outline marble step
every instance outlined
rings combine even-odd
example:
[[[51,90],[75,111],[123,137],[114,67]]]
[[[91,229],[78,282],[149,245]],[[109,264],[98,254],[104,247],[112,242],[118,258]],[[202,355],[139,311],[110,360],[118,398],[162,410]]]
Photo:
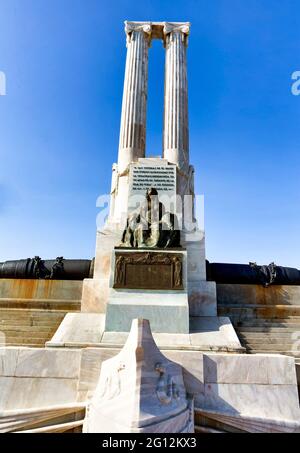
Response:
[[[62,312],[69,312],[66,310],[60,310],[49,308],[51,309],[45,309],[35,308],[31,309],[19,308],[0,308],[0,317],[4,317],[7,315],[11,315],[9,314],[14,313],[19,317],[20,317],[28,315],[47,316],[52,314],[53,313],[56,315],[62,314]],[[74,310],[77,311],[79,310]]]
[[[7,335],[8,333],[17,331],[18,332],[28,332],[32,333],[39,332],[46,334],[51,333],[56,325],[56,323],[54,324],[52,323],[47,326],[31,325],[30,326],[26,325],[17,325],[14,323],[8,324],[4,324],[0,323],[0,331],[5,332]]]
[[[235,317],[230,316],[231,321],[234,323],[238,323],[239,327],[268,326],[272,327],[274,325],[281,327],[279,326],[291,326],[300,325],[300,319],[295,317],[275,318],[255,318],[242,320],[242,321]]]
[[[10,347],[23,346],[27,348],[44,348],[44,344],[37,343],[33,343],[33,341],[30,345],[29,343],[25,345],[18,343],[1,343],[0,341],[0,347]]]
[[[10,345],[26,346],[29,345],[34,344],[39,345],[42,347],[44,347],[45,343],[45,338],[33,338],[27,337],[25,338],[22,337],[18,338],[13,338],[1,339],[1,344]]]
[[[234,305],[218,305],[218,312],[219,316],[226,316],[238,318],[239,320],[243,320],[249,318],[284,318],[290,316],[300,316],[300,306],[277,305],[269,306],[264,305],[242,306],[241,307]]]
[[[1,334],[0,341],[7,346],[44,347],[46,342],[51,339],[68,311],[55,308],[53,309],[44,309],[40,307],[36,309],[24,308],[0,308],[0,330]],[[74,311],[74,304],[71,303],[68,308]]]
[[[232,307],[236,306],[240,307],[263,306],[272,306],[276,305],[291,306],[300,306],[300,291],[298,297],[293,298],[275,297],[268,297],[264,298],[264,297],[259,298],[252,295],[246,299],[241,298],[233,299],[227,299],[219,295],[219,305],[224,306],[228,306]]]
[[[0,329],[2,330],[0,331],[5,335],[6,341],[9,341],[9,339],[13,340],[23,338],[28,338],[33,339],[31,338],[38,339],[47,339],[52,337],[57,329],[54,325],[51,331],[43,332],[39,330],[34,331],[30,332],[15,330],[9,330],[9,331]]]
[[[195,425],[195,434],[199,434],[201,433],[206,434],[204,433],[211,434],[222,434],[226,433],[226,431],[220,430],[214,428],[206,427],[208,426],[203,426]]]
[[[267,349],[262,349],[262,350],[254,348],[247,348],[247,353],[256,354],[272,354],[287,355],[291,357],[300,358],[300,351],[287,350],[285,351],[280,351],[275,348],[272,351]]]
[[[45,425],[45,426],[29,429],[20,431],[16,431],[16,433],[20,433],[22,434],[26,433],[30,434],[55,433],[70,433],[72,432],[77,433],[81,433],[84,421],[85,420],[77,420],[79,421],[74,421],[63,423]]]
[[[18,335],[1,335],[0,340],[3,343],[19,343],[17,344],[37,343],[43,344],[51,339],[55,332],[55,330],[50,334],[45,335],[41,333],[40,333],[29,335],[25,335],[21,333]]]
[[[236,331],[240,337],[250,339],[266,338],[270,338],[283,339],[287,338],[291,338],[292,334],[298,331],[298,329],[297,328],[293,329],[292,330],[287,332],[286,329],[279,329],[278,327],[279,332],[272,332],[250,331],[245,331],[237,329],[236,330]]]
[[[244,343],[243,346],[245,346],[247,350],[250,349],[260,350],[267,351],[275,351],[273,350],[280,351],[292,351],[293,349],[293,343],[282,344],[278,344],[262,343],[261,344],[255,343]],[[298,351],[297,350],[294,352],[298,352],[300,354],[300,350]]]
[[[8,328],[18,329],[22,327],[24,328],[28,328],[28,330],[33,329],[37,330],[37,329],[41,328],[43,330],[49,330],[53,328],[53,326],[59,326],[63,319],[64,318],[60,319],[56,319],[51,321],[52,322],[34,321],[30,320],[20,322],[19,320],[7,320],[7,322],[1,321],[0,319],[0,330],[4,330],[2,329],[6,326],[8,326]]]
[[[0,324],[10,324],[11,321],[15,325],[28,325],[51,324],[56,321],[62,320],[66,314],[65,312],[61,313],[61,312],[53,314],[52,312],[49,316],[45,315],[40,316],[39,314],[37,315],[21,316],[17,313],[12,313],[7,316],[2,316],[0,311]]]
[[[239,433],[244,432],[239,429],[233,426],[228,425],[223,423],[222,422],[206,416],[197,408],[195,408],[194,413],[195,428],[195,432],[204,433],[214,433],[212,432],[221,433]],[[199,428],[202,431],[198,431]],[[214,431],[208,431],[212,429]]]
[[[287,338],[284,339],[280,338],[276,338],[268,337],[270,338],[262,337],[253,338],[243,337],[239,336],[240,340],[243,344],[243,346],[252,345],[258,345],[262,344],[267,345],[272,345],[272,347],[275,347],[275,345],[281,345],[285,347],[293,345],[295,341],[291,336]],[[300,340],[300,336],[299,334],[299,338]]]
[[[0,298],[0,309],[4,308],[7,309],[15,308],[18,309],[38,309],[49,310],[47,309],[56,310],[60,310],[69,311],[80,310],[81,304],[80,300],[74,300],[52,299],[28,299],[4,298]]]
[[[290,334],[294,332],[298,332],[300,330],[300,326],[296,326],[292,328],[288,327],[244,327],[240,328],[235,326],[235,331],[236,329],[237,334],[246,334],[250,333],[257,334],[268,334],[270,335],[283,333],[286,334]]]

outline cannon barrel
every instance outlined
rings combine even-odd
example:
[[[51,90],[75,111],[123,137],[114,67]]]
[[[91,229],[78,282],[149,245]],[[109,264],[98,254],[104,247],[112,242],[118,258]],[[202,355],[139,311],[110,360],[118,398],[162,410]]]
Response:
[[[64,259],[62,256],[55,259],[43,260],[39,257],[33,257],[35,258],[22,259],[0,263],[0,278],[31,279],[43,279],[66,280],[82,280],[86,278],[92,277],[93,274],[94,260],[80,259]]]
[[[277,266],[273,263],[266,266],[259,266],[255,263],[243,264],[211,263],[207,262],[207,279],[218,283],[237,284],[261,284],[268,287],[270,284],[277,285],[300,285],[300,271],[295,268]]]

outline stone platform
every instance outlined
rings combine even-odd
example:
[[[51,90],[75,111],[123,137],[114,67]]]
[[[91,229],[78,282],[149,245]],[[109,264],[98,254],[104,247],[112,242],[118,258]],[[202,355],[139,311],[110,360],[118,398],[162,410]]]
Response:
[[[194,397],[196,420],[198,426],[204,418],[213,420],[226,431],[235,429],[244,432],[300,432],[300,416],[295,368],[293,358],[276,355],[256,355],[201,352],[194,350],[172,350],[170,346],[163,351],[165,357],[181,366],[184,385],[188,393]],[[34,430],[34,426],[44,427],[48,430],[54,429],[58,432],[65,430],[65,414],[81,411],[94,395],[99,381],[100,371],[105,361],[116,356],[122,348],[107,345],[106,347],[79,348],[50,348],[33,350],[28,348],[0,348],[1,361],[0,374],[1,395],[0,400],[0,432],[23,431]],[[157,361],[148,356],[144,358],[147,365],[155,367]],[[56,421],[55,429],[51,425],[51,417],[56,418],[60,415],[60,422]],[[62,423],[61,429],[57,423]]]
[[[187,334],[167,333],[157,333],[153,332],[153,336],[157,344],[161,350],[209,351],[238,353],[245,352],[242,347],[229,319],[224,317],[191,317],[189,321],[189,331]],[[129,332],[123,331],[118,332],[105,330],[105,315],[101,314],[83,313],[70,313],[65,318],[57,331],[51,340],[46,343],[47,348],[82,348],[86,347],[109,348],[121,348],[126,342]]]

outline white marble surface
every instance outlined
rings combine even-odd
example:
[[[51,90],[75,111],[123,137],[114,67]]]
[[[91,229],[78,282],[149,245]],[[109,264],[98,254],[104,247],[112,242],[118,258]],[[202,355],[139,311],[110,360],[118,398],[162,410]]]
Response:
[[[214,317],[217,316],[217,307],[216,286],[216,282],[210,282],[202,280],[196,281],[198,282],[190,281],[188,283],[188,296],[189,302],[190,316],[203,316],[205,317],[210,316]]]
[[[83,284],[81,306],[81,311],[88,313],[105,313],[108,296],[109,288],[109,278],[91,278],[89,279],[84,279]]]
[[[228,317],[191,317],[189,325],[189,334],[171,333],[162,333],[154,332],[153,336],[158,346],[163,349],[180,349],[206,351],[222,351],[241,352],[243,349],[232,325]],[[104,314],[90,313],[73,313],[67,315],[52,339],[46,344],[47,348],[54,347],[63,347],[72,346],[77,348],[96,345],[104,347],[108,345],[120,347],[125,343],[128,337],[128,332],[104,331],[105,319]],[[142,291],[138,294],[142,301],[145,295]],[[130,304],[130,298],[127,293],[128,300],[128,307]],[[167,305],[168,300],[166,298],[163,302]],[[157,304],[162,303],[158,297]],[[153,310],[157,309],[154,303]]]
[[[300,422],[296,420],[289,420],[281,418],[270,418],[261,416],[257,417],[249,415],[237,413],[233,414],[229,414],[216,410],[202,410],[196,409],[196,421],[198,416],[207,418],[211,421],[215,421],[218,423],[218,427],[222,430],[232,432],[232,428],[238,430],[238,432],[253,433],[300,433]]]
[[[217,384],[204,384],[204,393],[197,395],[195,402],[197,408],[212,410],[216,409],[226,414],[239,414],[278,419],[300,421],[300,416],[298,394],[296,386],[288,385],[272,385],[250,384]]]
[[[182,256],[182,272],[183,290],[156,290],[114,289],[115,257],[115,252],[113,251],[111,263],[110,288],[106,314],[105,327],[105,331],[113,331],[122,332],[130,330],[132,319],[141,317],[150,321],[153,332],[187,334],[189,330],[189,311],[187,285],[187,254],[185,250],[179,251],[168,250],[168,254],[176,254],[180,253]],[[144,253],[144,251],[136,249],[125,253]],[[151,250],[152,253],[164,253],[160,250]]]
[[[117,356],[102,363],[100,378],[93,397],[88,405],[86,418],[84,426],[84,432],[94,433],[107,432],[113,433],[120,432],[155,432],[168,433],[193,432],[193,423],[192,406],[186,395],[181,366],[169,361],[158,349],[152,337],[149,322],[140,318],[132,321],[132,329],[124,347]]]
[[[205,234],[204,230],[197,229],[191,232],[187,232],[183,231],[181,234],[181,240],[182,246],[186,248],[188,256],[187,266],[188,278],[188,283],[193,283],[201,281],[206,281],[206,265],[205,238]]]
[[[195,404],[198,409],[210,412],[224,418],[233,417],[233,425],[237,426],[240,422],[249,431],[270,432],[299,430],[300,424],[299,404],[294,359],[286,356],[262,354],[258,355],[207,353],[190,350],[185,346],[177,350],[172,350],[170,345],[163,353],[166,358],[182,366],[182,374],[184,385],[188,393],[195,395]],[[0,350],[0,421],[8,411],[17,410],[21,413],[29,409],[40,408],[89,400],[93,396],[100,374],[101,364],[108,359],[118,360],[120,348],[106,347],[102,343],[102,347],[78,349],[59,348],[54,349],[4,348],[5,354]],[[145,353],[143,357],[147,366],[151,365],[153,358]],[[213,318],[207,318],[211,329]],[[134,374],[131,368],[128,372],[132,378]],[[128,377],[124,380],[130,382]],[[139,347],[134,349],[140,351]]]
[[[0,411],[5,411],[9,410],[33,408],[65,403],[70,403],[76,401],[77,395],[77,389],[78,379],[53,378],[17,377],[0,377],[0,386],[1,390],[0,395]]]
[[[19,353],[21,348],[17,347],[12,347],[8,348],[4,347],[0,347],[0,376],[14,376],[15,374],[16,368],[17,366]]]
[[[79,376],[79,371],[81,356],[80,350],[61,350],[38,348],[14,347],[10,348],[0,348],[0,377],[15,377],[54,378],[77,379]]]
[[[203,355],[205,374],[204,378],[206,384],[214,383],[223,384],[250,384],[273,385],[296,385],[296,375],[294,358],[280,355],[267,355],[263,354],[247,355]]]
[[[0,363],[0,411],[4,411],[16,409],[26,409],[76,401],[77,395],[77,386],[79,377],[81,354],[80,350],[53,350],[30,348],[1,348]]]
[[[196,346],[210,348],[214,349],[219,348],[238,349],[242,348],[239,340],[229,318],[225,317],[192,317],[190,320],[190,337],[191,345]]]
[[[131,162],[137,160],[138,157],[144,157],[145,153],[146,137],[146,112],[148,81],[148,52],[151,36],[151,25],[149,22],[139,23],[125,21],[125,29],[127,40],[127,53],[124,83],[120,134],[118,164],[119,172],[123,173]]]
[[[188,108],[187,77],[186,57],[187,37],[189,33],[190,23],[177,24],[165,23],[164,32],[166,47],[165,83],[164,122],[164,137],[163,142],[164,152],[164,156],[169,162],[177,164],[181,172],[187,174],[189,167],[189,141]]]
[[[46,347],[55,347],[73,343],[79,344],[100,343],[104,331],[105,319],[105,315],[98,313],[68,313],[65,317],[51,340],[46,343]]]
[[[293,358],[279,355],[235,355],[213,354],[203,354],[203,380],[204,388],[197,394],[195,404],[200,410],[214,411],[225,416],[231,415],[245,417],[254,417],[261,418],[260,430],[267,432],[271,429],[268,425],[271,419],[280,424],[280,419],[283,425],[288,420],[300,425],[300,414],[296,375]],[[265,426],[263,422],[265,418]]]
[[[82,350],[81,356],[80,373],[78,384],[78,393],[77,397],[78,401],[84,401],[88,400],[92,396],[98,382],[101,368],[102,362],[115,356],[120,352],[120,349],[108,348],[86,348]]]
[[[79,419],[82,418],[85,411],[85,403],[78,403],[72,404],[53,405],[26,409],[9,410],[2,413],[0,411],[0,433],[17,432],[36,432],[40,430],[44,432],[64,432],[64,428],[66,427],[65,420]],[[38,426],[41,428],[36,428]]]

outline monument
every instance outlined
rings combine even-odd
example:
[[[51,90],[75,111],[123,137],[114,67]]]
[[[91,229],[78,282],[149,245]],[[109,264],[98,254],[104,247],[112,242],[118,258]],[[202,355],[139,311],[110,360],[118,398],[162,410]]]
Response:
[[[72,265],[59,256],[56,261],[43,261],[38,257],[4,265],[2,271],[19,277],[21,267],[25,280],[4,279],[2,289],[5,299],[14,295],[15,301],[31,287],[35,288],[32,300],[25,299],[25,306],[33,304],[44,294],[52,297],[55,305],[60,307],[69,299],[68,307],[72,307],[74,295],[82,293],[81,312],[68,312],[51,339],[42,347],[0,347],[0,432],[68,432],[76,430],[87,432],[181,433],[202,432],[300,432],[300,411],[294,358],[275,354],[246,354],[229,319],[217,315],[216,282],[206,280],[205,235],[195,218],[194,170],[189,161],[188,101],[186,57],[190,23],[150,22],[126,22],[125,26],[127,50],[118,160],[112,167],[111,199],[109,215],[104,227],[97,231],[95,267],[79,264],[85,282],[54,280],[60,276],[69,277],[77,275]],[[161,157],[147,157],[145,152],[148,57],[148,50],[154,38],[163,41],[166,55],[163,148]],[[257,278],[257,266],[250,273],[242,274],[248,278]],[[33,317],[25,328],[30,329],[40,319]],[[53,315],[49,309],[42,329],[48,329],[48,317]],[[272,282],[276,277],[272,265],[270,274]],[[56,298],[63,293],[63,301]],[[233,296],[240,297],[232,288]]]
[[[95,267],[93,279],[85,279],[82,300],[82,312],[102,313],[106,315],[105,331],[129,331],[132,319],[138,317],[149,318],[153,332],[189,334],[189,316],[217,317],[215,282],[206,282],[205,247],[205,235],[194,217],[194,169],[189,161],[188,94],[187,85],[187,52],[190,23],[148,22],[127,22],[125,26],[127,51],[119,143],[118,161],[112,168],[111,200],[109,216],[103,228],[97,232]],[[165,87],[164,110],[163,147],[161,158],[145,157],[148,66],[148,51],[153,39],[161,40],[165,49]]]

